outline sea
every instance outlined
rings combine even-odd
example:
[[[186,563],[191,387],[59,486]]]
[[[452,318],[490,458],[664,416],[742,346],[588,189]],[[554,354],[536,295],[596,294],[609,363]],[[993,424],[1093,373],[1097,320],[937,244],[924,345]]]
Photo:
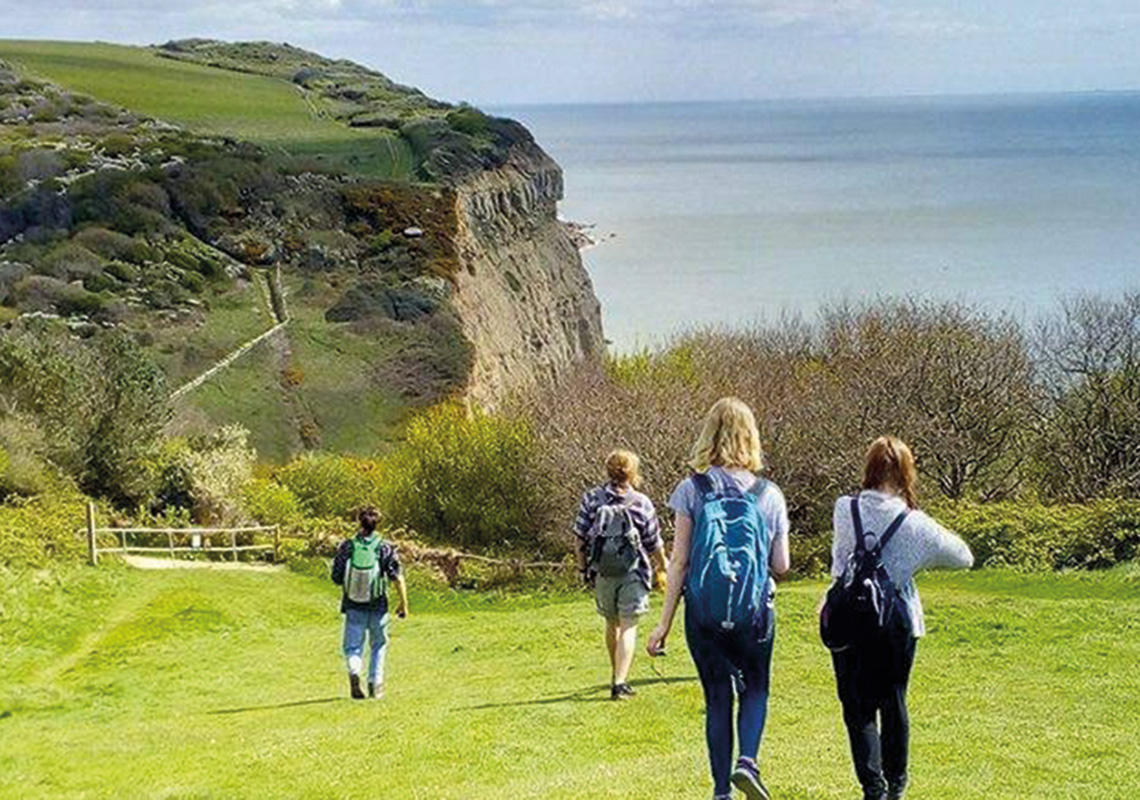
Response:
[[[512,107],[493,110],[524,122],[566,172],[562,218],[590,225],[598,244],[582,254],[602,304],[607,337],[619,352],[660,344],[677,331],[703,326],[777,322],[789,314],[811,317],[825,304],[862,302],[889,295],[963,301],[1029,318],[1051,312],[1065,298],[1084,293],[1111,295],[1140,288],[1140,93],[1104,92],[1075,94]]]

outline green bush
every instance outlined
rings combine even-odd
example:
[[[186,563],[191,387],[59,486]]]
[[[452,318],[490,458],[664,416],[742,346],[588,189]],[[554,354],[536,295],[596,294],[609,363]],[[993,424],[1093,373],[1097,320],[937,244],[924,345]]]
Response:
[[[518,551],[532,551],[540,549],[538,511],[542,496],[541,488],[532,478],[536,442],[528,426],[520,421],[467,410],[457,405],[443,405],[425,412],[408,425],[406,442],[387,460],[390,490],[385,507],[388,524],[411,528],[427,540],[467,548]]]
[[[12,499],[0,505],[0,565],[13,568],[42,567],[57,561],[75,561],[85,557],[86,545],[81,531],[85,517],[85,499],[75,490],[52,492],[32,499],[22,498]]]
[[[248,483],[242,490],[242,505],[245,512],[260,523],[267,525],[277,525],[290,528],[302,523],[305,517],[305,507],[297,497],[288,487],[270,478],[256,478]]]
[[[978,565],[992,567],[1009,567],[1029,571],[1041,571],[1075,568],[1103,568],[1135,559],[1140,555],[1140,501],[1104,500],[1086,504],[1046,505],[1030,502],[970,503],[946,504],[936,507],[932,512],[939,522],[963,537],[971,547]]]
[[[381,505],[380,490],[380,468],[376,463],[329,454],[308,454],[292,462],[275,473],[276,480],[290,491],[310,516],[321,518],[349,518],[361,507],[367,505]]]

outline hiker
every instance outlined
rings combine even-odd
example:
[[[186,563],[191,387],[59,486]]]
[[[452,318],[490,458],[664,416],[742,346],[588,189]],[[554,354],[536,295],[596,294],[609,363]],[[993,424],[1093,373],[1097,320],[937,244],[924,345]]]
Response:
[[[715,800],[728,800],[733,784],[751,800],[768,800],[769,795],[760,778],[757,760],[767,714],[771,660],[775,634],[774,577],[789,570],[789,523],[784,495],[774,483],[757,475],[763,468],[759,433],[752,410],[742,401],[729,397],[717,401],[706,415],[688,464],[694,473],[679,483],[668,504],[675,512],[675,537],[661,621],[648,640],[649,655],[661,655],[683,590],[685,598],[685,636],[703,688],[706,707],[706,736]],[[739,757],[733,767],[734,743],[733,697],[738,701]]]
[[[605,461],[608,482],[584,493],[574,525],[574,532],[578,539],[577,556],[580,573],[586,584],[594,589],[597,611],[605,620],[605,639],[611,665],[611,700],[624,700],[636,694],[628,680],[636,646],[638,622],[648,609],[652,575],[661,585],[667,565],[656,510],[648,497],[637,490],[641,483],[639,456],[626,450],[614,450]]]
[[[365,696],[361,685],[364,641],[367,634],[371,653],[368,675],[367,689],[369,697],[380,698],[384,697],[384,665],[388,641],[389,614],[388,583],[394,581],[398,594],[397,616],[404,619],[408,613],[407,589],[395,548],[380,537],[376,530],[381,516],[375,508],[366,508],[359,513],[359,530],[355,536],[342,542],[333,561],[331,577],[333,582],[343,587],[341,610],[345,617],[343,650],[347,663],[351,697],[362,700]]]
[[[821,632],[831,650],[837,686],[857,777],[862,787],[864,800],[901,800],[907,785],[909,729],[906,694],[918,639],[925,633],[922,605],[912,576],[925,568],[970,568],[974,559],[967,545],[917,508],[915,459],[905,443],[890,435],[874,440],[866,456],[861,492],[836,500],[833,522],[832,575],[835,581],[821,612]],[[874,609],[863,617],[848,612],[838,621],[841,604],[859,603],[858,594],[873,590],[877,602],[863,604]]]

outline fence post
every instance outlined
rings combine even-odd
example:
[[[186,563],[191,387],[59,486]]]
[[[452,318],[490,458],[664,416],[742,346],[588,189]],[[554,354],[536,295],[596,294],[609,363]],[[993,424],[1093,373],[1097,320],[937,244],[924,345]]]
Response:
[[[232,561],[237,563],[238,559],[238,555],[236,539],[236,532],[230,530],[231,547]]]
[[[90,566],[97,566],[98,562],[95,522],[95,506],[92,501],[88,501],[86,511],[86,521],[87,539],[89,562]]]
[[[280,527],[275,525],[273,532],[274,539],[273,548],[273,563],[276,564],[280,562]]]

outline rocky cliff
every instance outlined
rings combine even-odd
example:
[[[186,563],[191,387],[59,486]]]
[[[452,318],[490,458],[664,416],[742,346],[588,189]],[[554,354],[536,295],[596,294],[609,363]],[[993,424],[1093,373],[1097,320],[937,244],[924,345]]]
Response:
[[[235,422],[248,428],[260,454],[282,461],[300,449],[372,452],[398,434],[407,412],[458,395],[492,409],[513,391],[603,352],[599,306],[575,245],[555,216],[564,185],[559,167],[517,122],[436,101],[358,66],[280,45],[193,40],[150,50],[114,46],[56,45],[76,68],[51,81],[0,61],[0,327],[47,315],[85,336],[110,327],[129,331],[151,352],[176,392],[176,431],[192,433]],[[202,81],[202,66],[238,71],[237,91],[255,74],[281,80],[282,99],[302,111],[283,130],[296,138],[266,143],[229,137],[197,124],[152,117],[151,69]],[[74,79],[97,87],[114,68],[131,74],[140,88],[110,102],[83,94],[66,83]],[[278,118],[278,105],[259,107],[253,92],[240,124],[252,132]],[[14,49],[14,55],[42,66],[54,63],[37,46]],[[311,139],[318,134],[335,138],[315,149]]]
[[[464,332],[474,347],[474,360],[469,389],[472,400],[491,408],[509,391],[558,372],[573,362],[601,356],[604,345],[599,305],[575,245],[555,215],[563,193],[562,172],[556,163],[536,145],[515,148],[503,166],[468,177],[456,188],[457,238],[459,265],[452,302],[460,318]]]

